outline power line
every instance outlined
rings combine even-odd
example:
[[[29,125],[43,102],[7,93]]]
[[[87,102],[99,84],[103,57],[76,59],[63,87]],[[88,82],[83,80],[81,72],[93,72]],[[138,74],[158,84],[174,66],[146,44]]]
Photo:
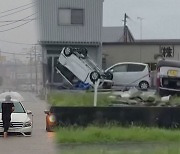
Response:
[[[19,53],[7,52],[1,51],[1,53],[9,54],[16,55],[29,55],[29,53]],[[42,55],[37,53],[36,53],[36,55]],[[33,53],[30,54],[35,55]]]
[[[16,22],[20,21],[24,21],[35,20],[38,18],[31,18],[29,19],[24,19],[14,20],[10,20],[0,21],[0,23],[13,22],[18,21]]]
[[[1,25],[0,26],[1,27],[2,27],[16,23],[24,20],[25,19],[26,19],[36,14],[36,13],[33,14],[19,20],[15,21],[12,22],[7,24]],[[31,20],[32,20],[32,19],[31,18]]]
[[[31,53],[33,52],[27,53],[19,53],[9,52],[1,51],[1,53],[13,55],[18,55],[25,56],[29,56],[29,54],[34,55],[36,54],[36,56],[41,56],[43,54],[37,53]]]
[[[29,46],[35,45],[39,45],[37,44],[33,44],[27,43],[15,42],[3,40],[0,40],[0,42],[3,42],[12,44],[25,45],[31,45]]]
[[[24,5],[11,9],[1,12],[0,13],[1,14],[15,10],[16,10],[23,7],[33,4],[35,2]]]
[[[29,20],[31,21],[26,22],[15,27],[11,28],[1,31],[0,32],[4,32],[12,30],[23,26],[24,25],[25,25],[33,21],[34,20]]]
[[[1,51],[1,53],[9,54],[22,55],[30,55],[27,53],[18,53],[6,52]]]
[[[1,16],[0,17],[1,18],[11,15],[17,13],[21,12],[28,9],[33,7],[35,5],[28,7],[14,12]]]

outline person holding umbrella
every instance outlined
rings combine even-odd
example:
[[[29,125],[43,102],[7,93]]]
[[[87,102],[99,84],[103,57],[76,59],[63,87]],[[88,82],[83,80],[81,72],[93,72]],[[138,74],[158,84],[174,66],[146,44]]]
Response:
[[[8,94],[5,98],[5,99],[4,103],[3,101],[1,106],[2,110],[2,117],[4,132],[4,138],[7,138],[7,133],[10,126],[11,116],[11,114],[14,110],[15,109],[14,104],[11,100],[11,96],[9,95]]]

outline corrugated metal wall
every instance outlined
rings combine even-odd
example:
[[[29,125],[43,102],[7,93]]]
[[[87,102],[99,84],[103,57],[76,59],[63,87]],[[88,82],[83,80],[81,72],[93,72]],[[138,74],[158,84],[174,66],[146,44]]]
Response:
[[[69,42],[94,43],[101,42],[102,19],[103,5],[103,0],[38,0],[37,3],[37,7],[39,23],[40,28],[39,29],[40,37],[40,41],[61,42]],[[60,8],[77,8],[84,9],[85,13],[85,18],[84,25],[68,25],[70,26],[64,25],[59,25],[58,22],[58,9]]]
[[[159,48],[160,50],[160,45],[155,45],[157,44],[151,45],[121,45],[123,44],[113,45],[103,44],[103,54],[106,54],[107,58],[107,67],[119,62],[125,62],[129,61],[134,62],[153,63],[158,62],[154,59],[154,55],[160,53]],[[176,60],[180,61],[180,45],[174,45],[174,57],[170,58],[168,58],[166,59]]]

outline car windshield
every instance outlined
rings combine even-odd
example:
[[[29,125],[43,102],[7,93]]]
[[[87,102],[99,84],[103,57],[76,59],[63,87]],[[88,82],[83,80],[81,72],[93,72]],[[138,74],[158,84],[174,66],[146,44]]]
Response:
[[[12,113],[25,113],[25,111],[21,103],[16,101],[13,101],[15,108],[14,112]],[[2,100],[0,103],[0,113],[2,113],[2,107],[1,109]]]

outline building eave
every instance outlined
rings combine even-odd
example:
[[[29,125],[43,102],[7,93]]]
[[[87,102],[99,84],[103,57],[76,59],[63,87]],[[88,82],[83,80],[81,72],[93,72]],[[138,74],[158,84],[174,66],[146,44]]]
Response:
[[[140,40],[142,41],[138,40],[135,40],[135,42],[104,42],[101,44],[106,45],[180,45],[180,41],[179,39],[175,40],[170,40],[166,39],[168,40]]]
[[[82,45],[85,46],[83,45],[92,46],[99,46],[102,44],[99,42],[65,42],[51,41],[39,41],[39,44],[42,45],[66,45],[64,46],[71,45]]]

